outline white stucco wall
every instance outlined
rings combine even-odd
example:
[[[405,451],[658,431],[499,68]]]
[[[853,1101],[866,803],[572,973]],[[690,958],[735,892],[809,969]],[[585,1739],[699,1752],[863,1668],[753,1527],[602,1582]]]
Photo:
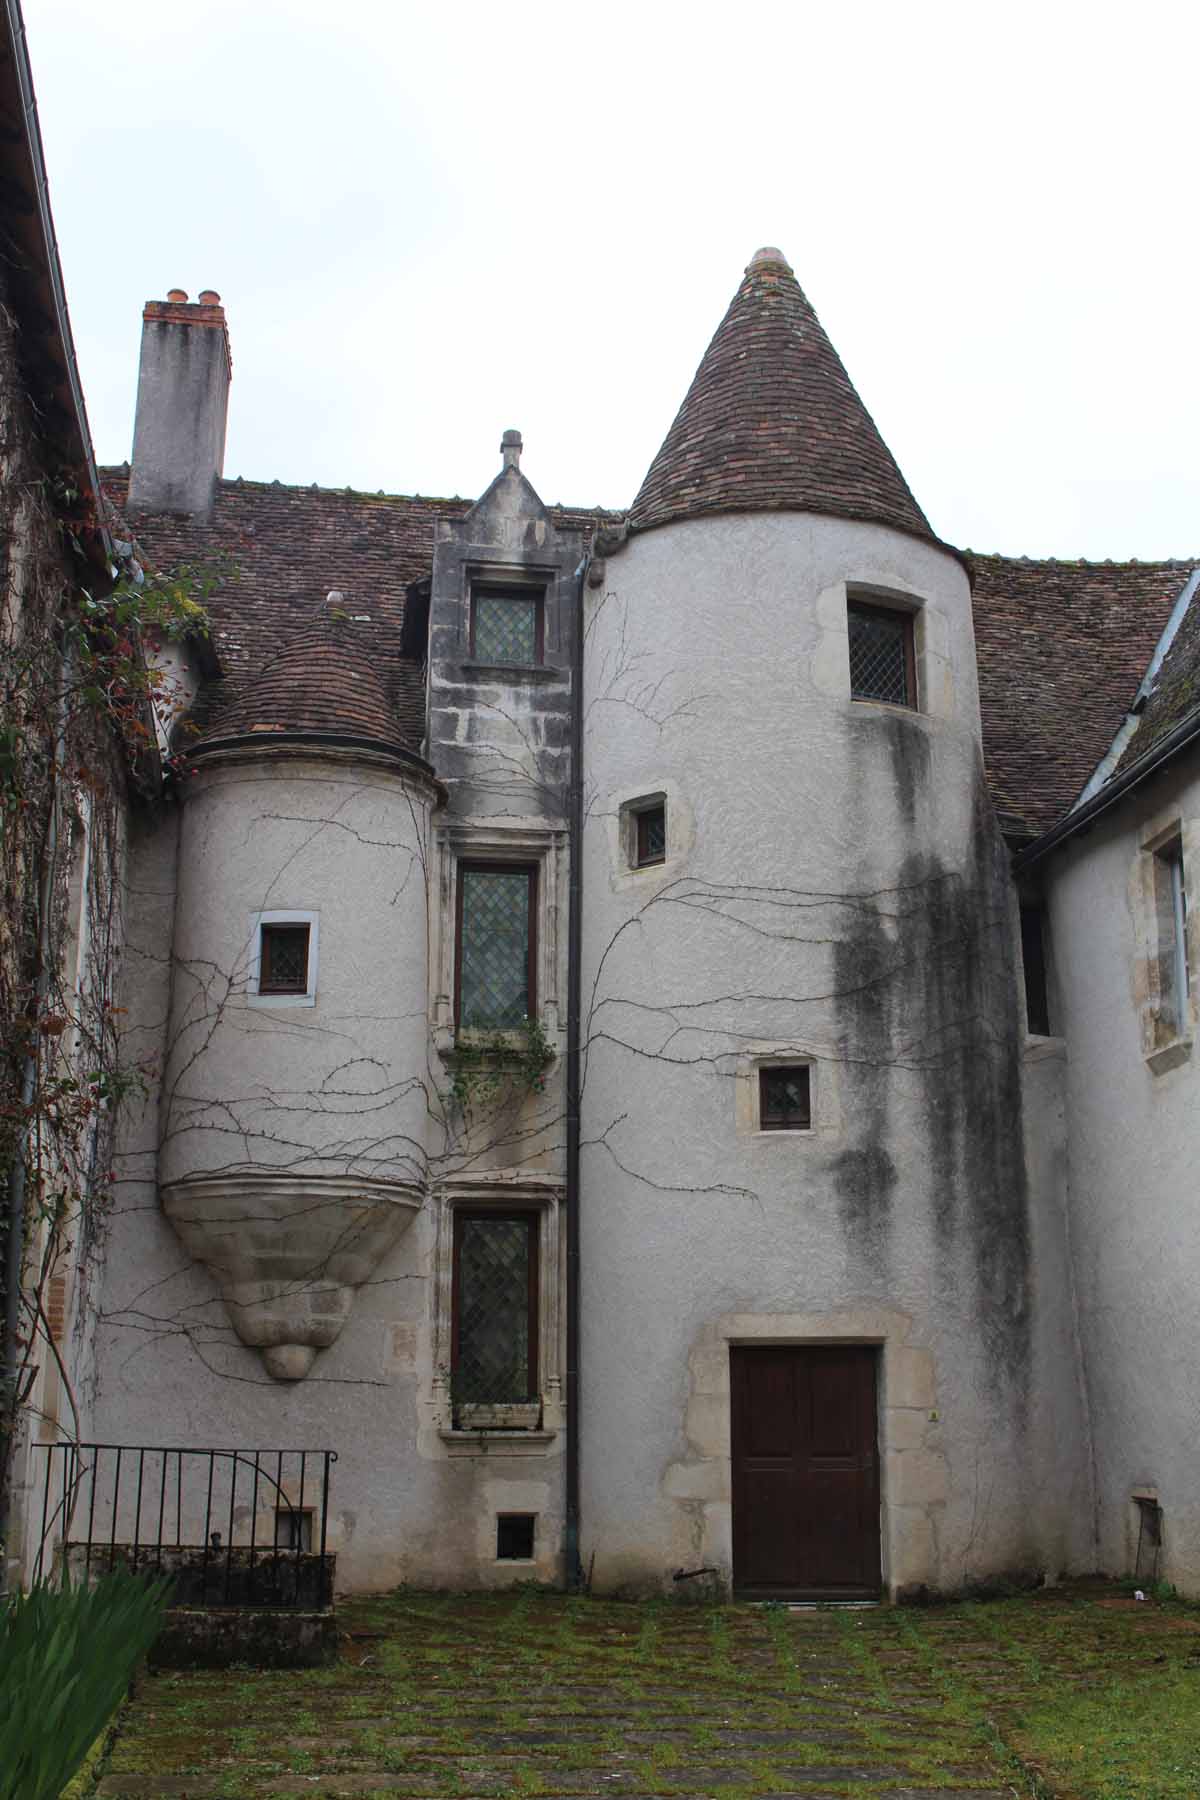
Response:
[[[1133,1569],[1138,1521],[1134,1492],[1156,1494],[1165,1516],[1161,1576],[1191,1594],[1200,1594],[1200,1412],[1195,1379],[1195,1321],[1200,1252],[1200,1179],[1196,1151],[1200,1085],[1195,1038],[1200,906],[1200,762],[1193,752],[1134,793],[1087,834],[1072,840],[1046,863],[1052,953],[1067,1060],[1070,1217],[1095,1459],[1097,1566],[1117,1574]],[[1149,876],[1154,846],[1181,826],[1191,919],[1192,998],[1187,1033],[1173,1046],[1155,1024],[1160,1005],[1155,918]]]
[[[889,1589],[949,1588],[1007,1571],[1076,1567],[1087,1547],[1076,1474],[1085,1464],[1076,1370],[1061,1291],[1038,1280],[1038,1263],[1062,1265],[1062,1213],[1056,1196],[1030,1188],[1021,1135],[1021,1025],[1011,953],[1006,865],[983,789],[970,601],[965,573],[952,556],[887,530],[814,518],[765,515],[687,522],[633,538],[608,564],[587,616],[584,897],[583,1419],[584,1552],[601,1587],[670,1585],[675,1568],[730,1567],[729,1344],[852,1339],[880,1345],[884,1577]],[[846,586],[917,608],[918,712],[849,700]],[[814,1124],[807,1136],[754,1131],[754,1059],[785,1052],[813,1060]],[[651,792],[668,796],[668,856],[663,866],[632,872],[623,847],[622,807]]]

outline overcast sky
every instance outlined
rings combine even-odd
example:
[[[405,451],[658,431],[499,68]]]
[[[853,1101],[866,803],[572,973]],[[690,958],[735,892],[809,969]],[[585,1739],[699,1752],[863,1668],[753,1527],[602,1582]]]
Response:
[[[1200,285],[1194,80],[1200,32],[1195,5],[898,3],[572,4],[382,0],[23,0],[72,322],[98,457],[119,462],[130,454],[141,304],[173,286],[221,291],[235,360],[225,474],[429,494],[477,494],[496,472],[501,429],[523,430],[526,471],[547,501],[627,506],[756,247],[782,247],[936,531],[962,546],[1035,555],[1150,558],[1200,553]]]

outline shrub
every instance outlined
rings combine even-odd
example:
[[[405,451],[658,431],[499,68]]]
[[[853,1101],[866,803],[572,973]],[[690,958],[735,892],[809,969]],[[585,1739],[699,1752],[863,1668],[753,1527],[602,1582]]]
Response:
[[[14,1596],[0,1611],[0,1800],[57,1800],[124,1696],[136,1665],[157,1635],[170,1586],[116,1570],[91,1587],[38,1583],[29,1594]]]

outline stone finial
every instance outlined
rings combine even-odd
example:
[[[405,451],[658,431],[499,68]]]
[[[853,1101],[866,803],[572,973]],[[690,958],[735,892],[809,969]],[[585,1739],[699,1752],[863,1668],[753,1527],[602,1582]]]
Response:
[[[790,267],[785,256],[779,248],[772,246],[762,246],[755,252],[747,268],[747,272],[756,268],[773,266],[781,268],[790,272]]]
[[[503,434],[500,447],[503,461],[503,469],[519,469],[523,443],[521,434],[517,429],[509,428]]]

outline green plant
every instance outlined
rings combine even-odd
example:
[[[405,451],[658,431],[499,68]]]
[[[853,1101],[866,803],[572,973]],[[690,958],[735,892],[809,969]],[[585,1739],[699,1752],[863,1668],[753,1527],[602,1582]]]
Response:
[[[495,1099],[506,1089],[519,1096],[544,1092],[546,1074],[556,1055],[536,1017],[526,1017],[516,1031],[472,1028],[461,1034],[455,1048],[450,1097],[461,1112]]]
[[[14,1597],[0,1614],[0,1800],[57,1800],[124,1696],[136,1666],[158,1632],[169,1588],[117,1569],[92,1587],[38,1583],[29,1594]]]

